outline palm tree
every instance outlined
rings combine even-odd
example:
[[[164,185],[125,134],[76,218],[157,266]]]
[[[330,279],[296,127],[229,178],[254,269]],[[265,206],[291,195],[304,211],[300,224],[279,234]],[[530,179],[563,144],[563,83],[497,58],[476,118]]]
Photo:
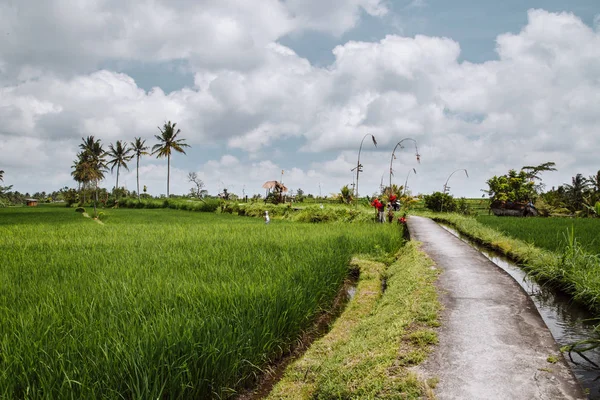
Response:
[[[572,211],[576,211],[583,207],[584,197],[585,191],[589,188],[589,184],[582,174],[578,174],[574,177],[572,177],[572,184],[570,185],[566,184],[564,185],[569,204]]]
[[[89,182],[94,183],[95,189],[94,214],[96,212],[96,207],[98,199],[98,184],[100,180],[104,179],[104,174],[107,169],[105,158],[106,154],[99,139],[97,140],[92,136],[88,136],[86,139],[82,138],[83,143],[79,146],[82,151],[80,160],[81,164],[82,175],[84,178],[84,182]]]
[[[85,159],[84,154],[85,153],[81,152],[77,154],[77,160],[74,161],[71,167],[73,170],[71,174],[74,179],[78,184],[78,190],[80,197],[82,193],[82,185],[83,187],[83,203],[85,203],[85,186],[87,182],[85,174]]]
[[[0,170],[0,181],[3,181],[3,177],[4,171],[2,170]]]
[[[555,167],[556,164],[553,162],[547,162],[536,166],[524,166],[521,170],[525,171],[528,179],[533,180],[541,180],[540,173],[544,171],[558,171]]]
[[[349,204],[352,202],[352,198],[353,190],[348,187],[350,186],[346,185],[340,189],[340,192],[338,196],[340,201],[343,203]]]
[[[139,165],[140,159],[142,155],[149,155],[148,151],[147,153],[148,147],[144,145],[146,140],[142,140],[141,137],[136,137],[133,142],[131,142],[132,149],[137,159],[137,190],[138,202],[140,199],[139,176]]]
[[[520,170],[526,172],[526,178],[532,182],[539,181],[539,184],[534,185],[534,189],[537,193],[541,193],[545,186],[542,182],[541,176],[539,176],[541,172],[548,171],[558,171],[555,167],[556,164],[553,162],[548,162],[535,166],[525,166]]]
[[[176,124],[169,121],[164,124],[163,128],[158,128],[162,135],[155,135],[155,138],[161,142],[153,146],[152,151],[152,155],[157,154],[157,158],[168,157],[167,193],[167,199],[169,196],[170,172],[170,161],[172,150],[185,154],[184,147],[191,147],[185,143],[184,144],[185,139],[176,139],[180,132],[180,129],[175,130]]]
[[[600,193],[600,170],[598,171],[597,171],[596,175],[591,175],[587,180],[590,185],[593,189],[596,194]],[[1,178],[1,172],[3,171],[0,171],[0,180]]]
[[[109,144],[109,152],[106,154],[111,158],[106,165],[111,168],[111,174],[116,166],[117,168],[116,187],[118,195],[118,192],[119,187],[118,183],[120,166],[128,170],[127,162],[131,160],[134,156],[130,153],[134,150],[127,147],[127,143],[123,144],[119,139],[114,147],[113,144]]]

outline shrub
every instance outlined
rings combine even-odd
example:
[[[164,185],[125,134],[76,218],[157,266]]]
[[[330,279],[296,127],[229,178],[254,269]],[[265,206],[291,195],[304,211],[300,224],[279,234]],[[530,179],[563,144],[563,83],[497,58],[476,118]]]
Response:
[[[452,196],[446,193],[434,192],[433,194],[424,196],[425,207],[433,211],[440,212],[440,211],[453,212],[457,211],[457,206],[456,202]]]
[[[77,207],[75,210],[76,212],[83,213],[86,211],[85,208],[81,207]]]
[[[456,211],[464,215],[471,215],[471,211],[468,203],[466,199],[466,198],[463,197],[456,201],[455,200],[456,206]]]

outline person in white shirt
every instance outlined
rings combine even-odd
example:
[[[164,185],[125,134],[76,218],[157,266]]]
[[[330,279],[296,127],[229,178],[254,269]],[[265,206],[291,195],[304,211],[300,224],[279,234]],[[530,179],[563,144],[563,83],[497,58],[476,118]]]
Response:
[[[268,212],[269,211],[265,211],[265,214],[264,219],[266,224],[269,224],[270,222],[270,218]]]

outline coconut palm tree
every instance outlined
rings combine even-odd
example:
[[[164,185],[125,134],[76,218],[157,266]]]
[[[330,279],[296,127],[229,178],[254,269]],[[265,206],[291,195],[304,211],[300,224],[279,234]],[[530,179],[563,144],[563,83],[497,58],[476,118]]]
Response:
[[[594,192],[596,194],[600,193],[600,170],[598,171],[597,171],[596,175],[591,175],[587,180]],[[1,173],[0,175],[0,180],[1,178]],[[1,170],[0,173],[2,172]]]
[[[81,152],[77,154],[77,159],[73,162],[71,175],[78,184],[78,190],[80,197],[83,192],[83,203],[85,203],[85,187],[88,182],[87,181],[85,173],[85,159],[84,154],[85,153]]]
[[[572,184],[570,185],[566,184],[564,185],[569,205],[572,211],[576,211],[582,208],[584,200],[584,195],[586,191],[589,187],[589,183],[585,177],[581,174],[578,174],[574,177],[572,177]]]
[[[340,189],[340,192],[338,196],[339,200],[343,203],[350,204],[352,201],[353,190],[348,187],[350,186],[346,185]]]
[[[4,171],[2,170],[0,170],[0,181],[3,181],[3,177]]]
[[[81,165],[82,175],[84,178],[84,182],[89,182],[94,184],[95,190],[94,213],[96,213],[96,207],[98,199],[98,183],[102,180],[107,169],[105,156],[107,156],[99,139],[97,140],[92,136],[88,136],[86,139],[82,138],[83,143],[79,146],[82,151],[81,153]]]
[[[117,169],[116,184],[117,194],[119,186],[118,184],[120,167],[122,167],[128,170],[127,162],[133,158],[133,149],[129,148],[126,142],[124,145],[122,141],[117,140],[114,147],[113,144],[109,144],[109,151],[107,154],[110,158],[107,165],[111,169],[111,174],[116,166]]]
[[[191,147],[185,143],[185,139],[176,139],[180,132],[180,128],[176,130],[176,123],[172,123],[169,121],[164,124],[162,129],[158,128],[162,135],[155,135],[155,138],[161,142],[153,146],[152,151],[152,155],[157,154],[157,158],[167,157],[168,161],[167,190],[167,199],[169,196],[170,174],[170,161],[172,150],[185,154],[184,147]]]
[[[136,167],[137,175],[137,192],[138,200],[140,200],[139,175],[139,165],[140,159],[142,155],[146,155],[150,154],[146,151],[149,149],[145,144],[146,140],[142,140],[141,137],[136,137],[133,142],[131,142],[132,149],[137,159],[137,169]]]
[[[557,165],[553,162],[547,162],[536,166],[524,166],[521,170],[525,171],[528,179],[535,180],[541,180],[540,173],[546,171],[558,171],[555,167]]]
[[[534,185],[534,189],[537,193],[541,193],[545,186],[542,182],[540,175],[541,172],[548,171],[558,171],[555,167],[556,164],[553,162],[547,162],[536,166],[525,166],[520,169],[526,173],[526,178],[533,182],[538,181],[538,183]]]

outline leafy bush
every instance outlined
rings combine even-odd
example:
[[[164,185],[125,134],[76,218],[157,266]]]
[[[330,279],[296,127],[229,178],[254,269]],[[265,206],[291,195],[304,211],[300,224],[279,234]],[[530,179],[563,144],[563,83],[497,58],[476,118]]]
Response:
[[[434,192],[433,194],[424,196],[425,207],[433,211],[438,212],[442,211],[451,212],[455,212],[458,207],[456,202],[452,196],[446,193]]]
[[[471,215],[471,212],[467,199],[463,197],[458,200],[455,200],[457,210],[456,211],[464,215]]]
[[[69,207],[78,201],[78,196],[79,198],[77,191],[74,189],[69,189],[63,193],[63,199],[64,197],[66,207]]]
[[[119,207],[126,208],[150,209],[163,208],[168,208],[182,210],[204,212],[215,212],[219,207],[220,202],[219,199],[192,200],[188,199],[162,199],[158,200],[150,199],[144,199],[139,201],[133,198],[124,198],[119,200]]]
[[[86,212],[85,208],[81,207],[78,207],[74,210],[77,212],[82,213]]]
[[[492,202],[499,201],[525,202],[536,198],[537,197],[534,186],[534,182],[531,180],[529,175],[523,170],[517,172],[514,170],[510,170],[507,175],[495,176],[486,181],[489,187],[488,193]]]

